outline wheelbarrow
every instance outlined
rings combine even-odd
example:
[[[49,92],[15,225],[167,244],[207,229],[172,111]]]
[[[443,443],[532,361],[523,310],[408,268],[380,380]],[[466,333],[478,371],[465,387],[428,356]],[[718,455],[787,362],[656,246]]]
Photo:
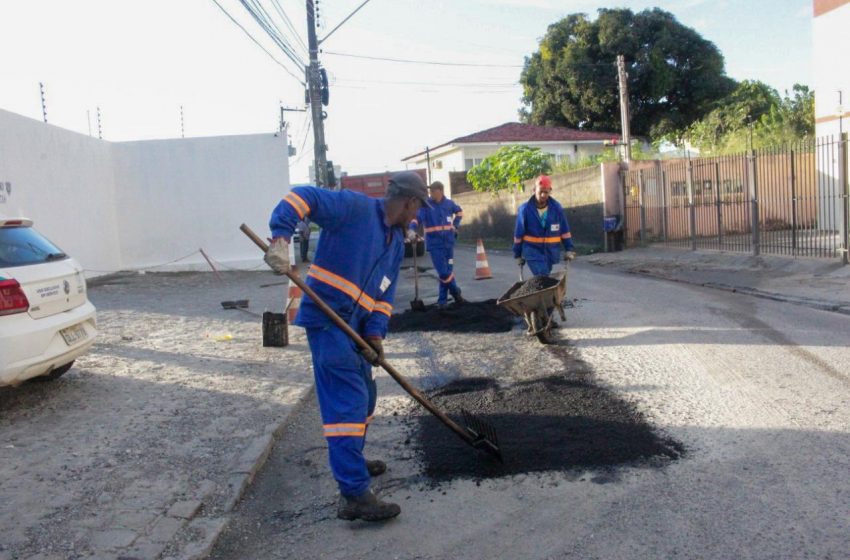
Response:
[[[531,293],[515,297],[512,295],[524,284],[521,271],[519,280],[497,300],[497,304],[515,315],[523,317],[528,327],[527,332],[528,336],[536,336],[542,344],[550,344],[555,341],[551,332],[554,318],[554,312],[556,308],[562,320],[566,320],[565,314],[562,303],[566,293],[567,285],[567,270],[551,274],[550,277],[557,280],[557,284]]]

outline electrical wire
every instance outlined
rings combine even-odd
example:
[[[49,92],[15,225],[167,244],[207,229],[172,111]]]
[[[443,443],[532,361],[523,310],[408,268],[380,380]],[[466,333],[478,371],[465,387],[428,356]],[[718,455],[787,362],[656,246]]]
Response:
[[[339,81],[346,83],[350,82],[359,83],[370,83],[392,85],[406,85],[429,86],[467,87],[479,87],[510,88],[521,85],[517,82],[509,83],[492,83],[470,82],[465,83],[461,82],[428,82],[406,81],[394,81],[374,80],[350,78],[340,78]]]
[[[247,29],[243,26],[216,0],[212,0],[213,3],[237,26],[244,32],[246,36],[268,55],[271,59],[281,67],[292,77],[298,81],[302,86],[306,87],[305,81],[292,72],[289,68],[280,61],[250,34]]]
[[[475,67],[500,68],[523,68],[523,65],[487,64],[438,61],[419,60],[384,57],[335,52],[333,51],[323,51],[323,54],[345,57],[362,59],[388,62],[418,64],[444,66]]]
[[[281,6],[278,0],[272,0],[272,4],[284,23],[291,32],[307,57],[309,57],[309,49],[290,19]]]
[[[285,37],[280,34],[279,28],[276,28],[274,23],[268,21],[268,16],[263,7],[253,0],[240,0],[240,2],[261,28],[293,63],[299,68],[303,68],[305,65],[304,61],[300,59],[289,44]]]

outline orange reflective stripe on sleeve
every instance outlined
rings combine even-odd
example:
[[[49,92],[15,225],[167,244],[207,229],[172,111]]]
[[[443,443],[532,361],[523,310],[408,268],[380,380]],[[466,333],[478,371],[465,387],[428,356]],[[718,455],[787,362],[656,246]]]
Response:
[[[455,213],[455,216],[459,217],[463,217],[463,215],[464,215],[462,211]]]
[[[567,232],[563,234],[562,234],[561,238],[564,239],[568,239],[572,238],[572,236],[571,232]]]
[[[381,301],[376,301],[373,311],[382,313],[388,316],[391,316],[393,307],[389,303]]]
[[[523,239],[515,236],[513,240],[515,244],[521,243]]]
[[[446,280],[440,279],[440,282],[446,284],[450,283],[454,278],[454,274],[452,273]]]
[[[357,285],[342,277],[318,266],[313,264],[308,272],[308,276],[337,289],[348,295],[367,311],[372,312],[376,304],[374,299],[360,289]]]
[[[291,192],[285,196],[283,200],[290,204],[296,211],[300,218],[304,218],[305,216],[309,215],[310,211],[309,205],[299,196],[295,192]]]
[[[345,436],[364,437],[366,429],[366,423],[338,423],[336,424],[324,424],[323,427],[325,437],[341,437]]]

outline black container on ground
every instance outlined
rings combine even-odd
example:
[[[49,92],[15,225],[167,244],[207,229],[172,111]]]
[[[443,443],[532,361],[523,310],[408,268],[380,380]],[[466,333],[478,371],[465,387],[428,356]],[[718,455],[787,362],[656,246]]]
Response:
[[[262,324],[263,342],[263,347],[284,347],[288,345],[288,326],[287,315],[283,313],[264,312]]]

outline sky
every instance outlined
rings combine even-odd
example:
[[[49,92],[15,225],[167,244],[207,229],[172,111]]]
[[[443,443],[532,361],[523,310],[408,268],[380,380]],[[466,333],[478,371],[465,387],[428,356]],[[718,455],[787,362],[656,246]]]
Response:
[[[726,60],[727,74],[736,79],[759,79],[784,92],[795,83],[811,84],[812,0],[689,0],[600,2],[591,0],[373,0],[322,44],[321,60],[330,75],[331,91],[325,130],[330,159],[351,174],[403,169],[402,158],[462,135],[518,119],[522,91],[518,81],[524,57],[535,50],[548,25],[573,12],[594,14],[599,7],[664,8],[718,46]],[[0,0],[0,108],[41,120],[39,81],[44,83],[49,123],[97,137],[96,107],[101,109],[103,139],[115,141],[181,137],[180,105],[183,105],[185,136],[273,133],[278,129],[279,105],[304,108],[303,73],[266,37],[237,0],[217,1],[288,69],[289,73],[250,39],[210,0]],[[291,142],[299,153],[290,159],[292,182],[306,180],[312,153],[312,132],[307,128],[307,113],[287,112]],[[319,0],[320,39],[363,0]],[[303,0],[276,0],[306,43],[306,18]],[[491,67],[426,65],[357,59],[342,54],[487,65]],[[258,0],[275,15],[274,0]],[[284,27],[293,44],[299,44],[290,30]]]

